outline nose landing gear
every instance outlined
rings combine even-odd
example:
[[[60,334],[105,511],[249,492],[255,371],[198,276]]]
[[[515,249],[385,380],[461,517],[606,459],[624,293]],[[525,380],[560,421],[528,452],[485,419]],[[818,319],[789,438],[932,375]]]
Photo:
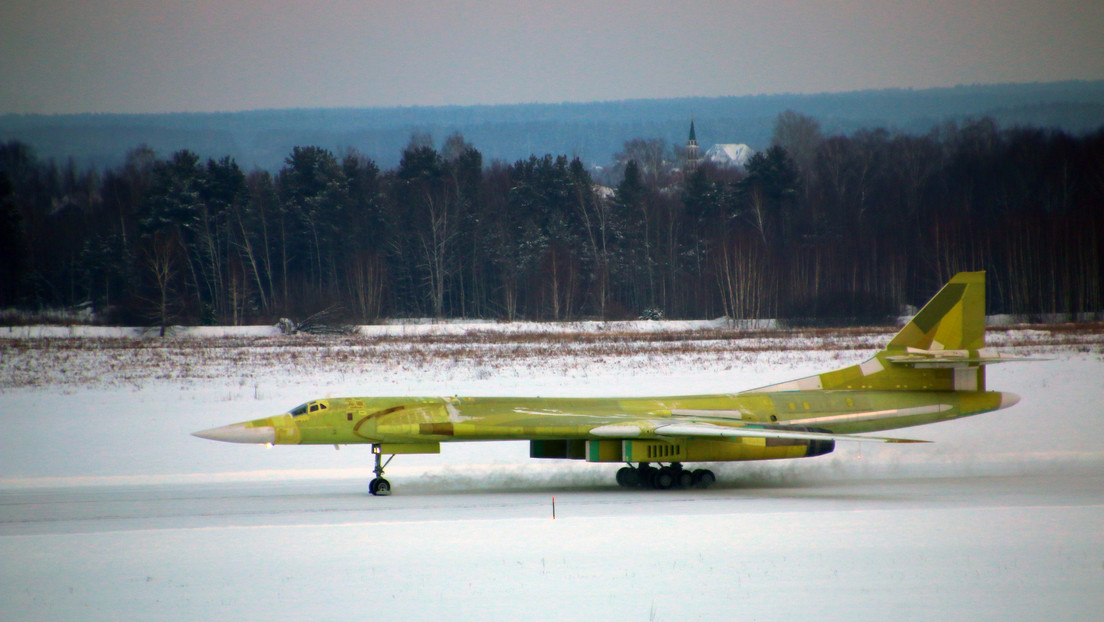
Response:
[[[650,488],[660,490],[691,488],[707,488],[715,482],[716,478],[712,471],[706,469],[690,470],[684,469],[681,463],[676,462],[659,468],[652,467],[649,463],[642,463],[636,468],[629,465],[618,470],[616,480],[619,486],[629,488]]]
[[[391,493],[391,486],[389,482],[382,477],[384,473],[384,469],[395,456],[391,455],[386,462],[382,462],[382,454],[378,445],[373,445],[373,452],[375,460],[374,474],[377,476],[369,482],[369,491],[372,496],[389,496]]]

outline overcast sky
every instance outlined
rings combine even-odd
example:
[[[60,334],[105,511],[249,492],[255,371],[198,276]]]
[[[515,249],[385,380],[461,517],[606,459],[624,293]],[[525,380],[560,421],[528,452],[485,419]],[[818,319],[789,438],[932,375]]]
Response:
[[[796,1],[646,0],[529,2],[477,0],[0,0],[0,113],[222,111],[270,108],[496,104],[837,91],[894,87],[927,87],[982,83],[1104,79],[1104,0],[896,0]]]

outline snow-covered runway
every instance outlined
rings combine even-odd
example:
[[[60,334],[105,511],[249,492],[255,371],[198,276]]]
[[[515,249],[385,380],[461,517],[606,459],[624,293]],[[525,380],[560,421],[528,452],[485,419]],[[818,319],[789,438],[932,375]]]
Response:
[[[774,483],[734,481],[707,491],[628,491],[609,486],[443,491],[412,485],[391,498],[372,498],[356,482],[315,482],[103,487],[8,492],[0,505],[3,601],[7,619],[457,619],[570,619],[579,618],[683,620],[807,618],[814,619],[1092,619],[1104,606],[1104,509],[1098,472],[1077,469],[1049,473],[971,476],[927,475],[848,479],[804,477]]]

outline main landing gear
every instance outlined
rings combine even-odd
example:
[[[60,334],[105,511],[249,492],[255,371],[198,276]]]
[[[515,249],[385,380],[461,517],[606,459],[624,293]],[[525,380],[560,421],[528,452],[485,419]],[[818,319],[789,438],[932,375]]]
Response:
[[[666,490],[674,488],[707,488],[717,480],[712,471],[705,469],[690,470],[684,469],[681,463],[676,462],[669,465],[656,468],[645,462],[634,468],[630,465],[619,469],[616,475],[616,480],[619,486],[629,488],[650,488],[660,490]]]
[[[391,486],[389,482],[382,477],[384,473],[384,469],[394,457],[394,455],[390,456],[386,462],[382,462],[382,454],[377,447],[373,447],[373,452],[375,456],[375,462],[374,473],[376,477],[372,479],[369,485],[369,491],[371,495],[378,496],[389,496],[391,493]]]

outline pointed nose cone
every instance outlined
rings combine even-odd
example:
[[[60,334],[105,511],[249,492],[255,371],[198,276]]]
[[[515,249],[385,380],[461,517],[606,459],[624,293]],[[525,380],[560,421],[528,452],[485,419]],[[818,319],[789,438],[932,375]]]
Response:
[[[1015,405],[1020,401],[1020,397],[1016,394],[1008,392],[1001,392],[1001,401],[999,409],[1007,408]]]
[[[226,442],[241,443],[271,444],[275,442],[275,429],[270,426],[251,427],[244,423],[240,423],[195,432],[191,435],[201,438]]]

